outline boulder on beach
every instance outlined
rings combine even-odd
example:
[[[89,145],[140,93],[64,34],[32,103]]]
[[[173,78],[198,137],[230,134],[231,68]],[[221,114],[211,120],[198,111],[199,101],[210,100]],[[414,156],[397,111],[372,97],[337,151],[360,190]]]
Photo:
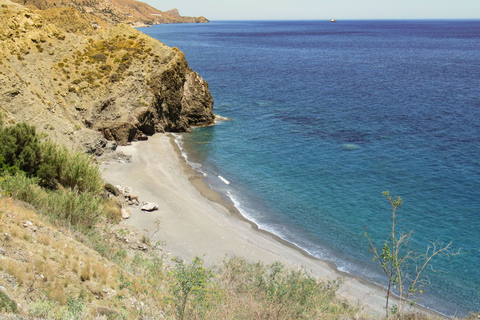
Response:
[[[124,219],[129,219],[130,217],[130,210],[124,208],[124,209],[121,210],[123,220]]]
[[[143,211],[151,211],[158,210],[158,205],[154,203],[147,203],[143,205],[141,209]]]

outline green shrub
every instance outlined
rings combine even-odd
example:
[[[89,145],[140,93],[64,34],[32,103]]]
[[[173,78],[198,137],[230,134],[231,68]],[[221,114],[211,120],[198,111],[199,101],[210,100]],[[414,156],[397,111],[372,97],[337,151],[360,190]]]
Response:
[[[93,163],[93,157],[79,152],[73,152],[63,146],[58,145],[50,141],[41,143],[34,127],[24,123],[19,123],[15,125],[0,129],[0,166],[0,172],[8,171],[14,174],[20,170],[31,177],[38,176],[40,180],[41,185],[55,190],[58,184],[71,190],[76,190],[80,192],[85,192],[100,193],[102,186],[102,181],[100,172],[98,166]]]
[[[38,176],[41,180],[42,185],[52,188],[58,183],[64,187],[82,192],[100,193],[102,186],[102,181],[100,172],[98,166],[93,163],[93,157],[84,153],[69,151],[66,147],[58,145],[50,141],[41,144],[42,152],[42,162],[39,167]]]
[[[5,166],[4,168],[11,167],[17,168],[29,174],[35,174],[41,159],[41,149],[39,140],[36,134],[35,127],[24,123],[18,123],[15,125],[0,129],[0,145],[2,146],[0,150],[0,161],[2,161]]]
[[[340,281],[321,281],[312,277],[303,270],[289,269],[279,262],[268,265],[260,263],[250,263],[242,258],[235,257],[223,262],[220,272],[220,279],[229,297],[242,297],[238,310],[250,309],[251,313],[260,312],[256,315],[260,318],[291,319],[329,319],[354,314],[356,310],[336,296]],[[254,306],[251,305],[251,301],[255,301]],[[243,301],[247,301],[245,306]]]
[[[209,280],[213,277],[213,273],[210,269],[203,267],[203,260],[197,256],[193,260],[191,264],[187,264],[180,262],[176,265],[172,271],[174,282],[172,289],[179,319],[184,319],[187,309],[187,303],[191,300],[195,300],[195,308],[199,309],[206,300],[202,298],[206,294],[206,289],[211,280]]]
[[[83,310],[85,306],[85,301],[84,301],[82,296],[78,297],[80,298],[69,297],[67,301],[67,308],[68,312],[73,319],[78,319],[81,317]]]
[[[11,299],[1,290],[0,291],[0,312],[9,312],[16,313],[17,311],[17,304]]]

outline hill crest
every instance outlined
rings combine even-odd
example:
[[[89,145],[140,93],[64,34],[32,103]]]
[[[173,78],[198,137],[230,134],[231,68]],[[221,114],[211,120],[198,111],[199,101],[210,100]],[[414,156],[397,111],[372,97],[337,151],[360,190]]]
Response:
[[[70,1],[62,0],[12,0],[33,10],[46,10],[54,8],[74,8],[85,15],[93,25],[103,27],[110,27],[119,23],[129,24],[135,26],[146,26],[155,24],[170,23],[203,23],[210,22],[204,17],[187,17],[181,16],[177,9],[172,9],[168,11],[161,11],[145,3],[139,1],[131,0],[74,0]]]

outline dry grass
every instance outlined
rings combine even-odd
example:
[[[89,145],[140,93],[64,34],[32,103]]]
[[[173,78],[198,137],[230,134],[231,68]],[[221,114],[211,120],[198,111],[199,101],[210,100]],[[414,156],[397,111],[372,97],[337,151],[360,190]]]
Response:
[[[90,280],[91,276],[90,277],[91,269],[91,261],[89,258],[85,258],[83,265],[80,270],[80,274],[79,275],[80,279],[82,282]]]
[[[97,279],[100,283],[105,285],[109,282],[109,278],[111,270],[102,263],[100,262],[95,262],[92,269],[93,277]]]
[[[23,306],[18,314],[26,319],[128,319],[151,318],[179,319],[179,302],[182,296],[177,289],[199,277],[204,280],[189,293],[184,310],[184,319],[371,319],[362,316],[361,312],[336,296],[338,283],[320,281],[311,277],[301,270],[288,269],[279,264],[265,265],[258,263],[251,263],[239,258],[228,259],[213,272],[200,265],[186,264],[186,273],[179,272],[179,265],[172,267],[164,261],[166,257],[151,249],[147,252],[131,250],[132,244],[141,244],[142,233],[128,226],[102,225],[93,230],[91,234],[74,234],[91,247],[96,247],[95,251],[74,240],[68,229],[61,230],[45,221],[32,210],[11,199],[0,198],[0,243],[5,253],[0,264],[0,283],[14,299]],[[435,320],[438,318],[417,314],[403,315],[402,320]],[[25,221],[29,221],[33,224],[24,228]],[[13,236],[13,231],[17,233],[18,237]],[[119,256],[118,252],[127,252]]]
[[[8,293],[27,309],[20,310],[20,314],[40,317],[43,311],[36,310],[32,315],[28,308],[47,301],[59,310],[68,303],[69,297],[76,297],[83,294],[87,301],[96,299],[94,294],[86,289],[84,282],[97,282],[102,289],[108,283],[115,286],[109,276],[109,270],[114,266],[107,262],[95,251],[86,247],[65,235],[67,230],[61,232],[55,227],[51,225],[35,212],[24,205],[9,198],[0,198],[0,229],[2,233],[0,237],[0,244],[5,252],[0,265],[0,270],[9,275],[8,282],[5,277],[0,277],[0,285],[6,288]],[[98,281],[92,276],[92,270],[98,274]]]
[[[122,211],[121,213],[122,206],[121,201],[114,197],[107,199],[105,206],[105,215],[108,221],[113,223],[117,223],[121,221],[122,219]]]

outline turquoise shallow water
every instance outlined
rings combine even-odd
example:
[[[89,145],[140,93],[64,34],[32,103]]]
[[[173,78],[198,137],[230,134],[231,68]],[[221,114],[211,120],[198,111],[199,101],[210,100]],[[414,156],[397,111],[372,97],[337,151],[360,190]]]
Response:
[[[362,276],[379,283],[385,283],[378,266],[371,262],[363,229],[364,224],[376,243],[387,238],[390,221],[390,207],[381,194],[384,189],[403,198],[404,204],[399,213],[406,228],[415,232],[412,246],[420,249],[433,240],[451,242],[464,253],[449,259],[442,258],[434,262],[439,272],[428,274],[431,284],[425,288],[420,303],[449,315],[480,311],[480,93],[480,21],[347,21],[333,24],[321,21],[219,22],[199,25],[163,25],[140,29],[168,45],[179,47],[186,55],[191,67],[208,81],[215,101],[214,112],[232,119],[179,137],[190,163],[205,175],[210,185],[236,204],[242,213],[266,229],[297,245],[315,256],[333,261],[339,269]]]

